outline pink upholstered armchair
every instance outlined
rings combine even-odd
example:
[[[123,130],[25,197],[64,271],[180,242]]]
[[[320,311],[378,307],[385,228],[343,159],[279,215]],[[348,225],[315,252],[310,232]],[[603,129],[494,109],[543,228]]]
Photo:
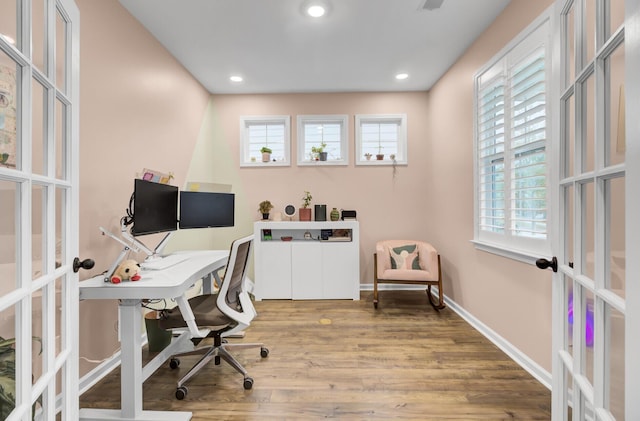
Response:
[[[437,311],[445,308],[443,297],[442,279],[440,261],[440,256],[435,248],[430,244],[423,241],[411,240],[384,240],[376,243],[376,251],[374,255],[374,307],[378,308],[378,283],[415,284],[427,285],[427,294],[430,303]],[[436,302],[431,292],[431,285],[438,285],[438,301]]]

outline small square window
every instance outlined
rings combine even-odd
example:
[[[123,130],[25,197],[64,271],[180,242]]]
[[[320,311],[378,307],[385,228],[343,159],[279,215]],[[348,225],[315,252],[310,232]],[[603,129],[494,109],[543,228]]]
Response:
[[[297,118],[297,159],[298,165],[348,165],[348,143],[347,139],[348,127],[348,115],[299,115]]]
[[[240,131],[241,135],[240,150],[240,167],[263,166],[290,166],[290,116],[242,116],[240,119]]]
[[[355,118],[356,165],[382,165],[407,164],[407,119],[406,114],[393,114],[389,115],[356,115]]]

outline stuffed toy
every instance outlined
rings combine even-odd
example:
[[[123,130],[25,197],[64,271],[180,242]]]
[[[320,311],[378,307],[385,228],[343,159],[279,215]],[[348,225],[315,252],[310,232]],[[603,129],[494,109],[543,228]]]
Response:
[[[140,265],[134,260],[129,259],[122,262],[115,271],[111,278],[111,283],[118,284],[122,282],[127,280],[134,281],[141,279],[141,275],[139,273],[140,269]]]

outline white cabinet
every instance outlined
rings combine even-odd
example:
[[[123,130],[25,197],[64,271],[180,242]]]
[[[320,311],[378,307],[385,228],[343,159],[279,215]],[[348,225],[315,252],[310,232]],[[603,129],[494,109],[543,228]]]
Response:
[[[359,299],[360,276],[359,261],[359,226],[357,221],[298,222],[300,221],[282,222],[259,221],[254,224],[255,296],[257,300],[268,299]]]

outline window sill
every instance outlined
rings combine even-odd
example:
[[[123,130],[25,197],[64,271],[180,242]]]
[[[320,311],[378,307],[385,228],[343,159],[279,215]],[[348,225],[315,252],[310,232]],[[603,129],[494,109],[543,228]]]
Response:
[[[393,161],[386,159],[388,160],[380,160],[373,159],[369,160],[362,160],[356,161],[356,165],[361,166],[394,166],[392,165],[401,166],[406,166],[409,164],[405,161],[402,161],[396,160],[395,163]]]
[[[307,160],[303,161],[298,161],[297,165],[300,166],[344,166],[348,165],[348,162],[344,160],[338,160],[316,161]]]
[[[269,162],[244,162],[240,164],[240,167],[275,167],[290,166],[290,163],[285,161],[278,161],[274,162],[273,161]]]
[[[512,249],[505,246],[475,240],[471,240],[476,249],[495,254],[507,258],[529,264],[534,265],[537,259],[543,257],[549,257],[542,255],[534,255],[530,252]]]

